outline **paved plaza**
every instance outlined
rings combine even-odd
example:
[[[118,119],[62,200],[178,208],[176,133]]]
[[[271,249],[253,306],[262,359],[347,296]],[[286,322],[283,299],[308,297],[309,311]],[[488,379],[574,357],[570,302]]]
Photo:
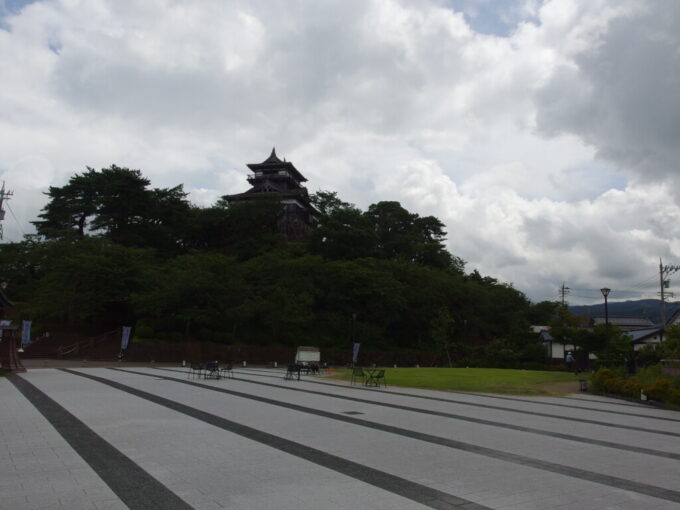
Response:
[[[237,367],[232,379],[208,380],[190,378],[183,368],[126,366],[115,368],[39,368],[0,380],[0,510],[103,509],[261,509],[265,510],[416,509],[680,509],[680,413],[592,395],[574,395],[564,398],[513,397],[386,387],[378,389],[353,386],[322,376],[302,376],[302,380],[284,380],[282,370]]]

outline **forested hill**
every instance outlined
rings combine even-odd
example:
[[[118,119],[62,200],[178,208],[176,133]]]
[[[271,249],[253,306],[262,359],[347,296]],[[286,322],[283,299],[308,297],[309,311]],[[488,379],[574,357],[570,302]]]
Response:
[[[126,325],[134,326],[134,339],[213,341],[233,344],[347,346],[352,339],[374,349],[421,349],[447,353],[443,359],[461,362],[484,358],[507,364],[543,359],[544,351],[529,332],[529,325],[546,323],[555,307],[553,303],[532,304],[520,291],[489,276],[465,272],[464,261],[445,250],[446,229],[438,218],[411,213],[394,201],[377,202],[364,211],[339,199],[334,192],[318,192],[310,197],[320,215],[319,224],[305,241],[291,242],[276,232],[283,209],[277,196],[231,204],[222,201],[203,209],[189,203],[181,185],[170,188],[151,188],[140,171],[113,166],[74,175],[64,187],[49,187],[47,204],[34,223],[38,232],[21,242],[0,245],[0,270],[8,285],[6,293],[17,305],[11,311],[13,320],[33,319],[34,333],[59,330],[95,333]]]
[[[639,317],[643,317],[648,319],[655,323],[660,322],[660,300],[656,299],[646,299],[642,300],[619,302],[608,302],[608,313],[612,316]],[[604,316],[605,312],[604,303],[593,305],[569,306],[569,310],[576,315],[587,314],[591,316]],[[680,308],[680,302],[666,302],[666,318],[668,319],[674,311]]]

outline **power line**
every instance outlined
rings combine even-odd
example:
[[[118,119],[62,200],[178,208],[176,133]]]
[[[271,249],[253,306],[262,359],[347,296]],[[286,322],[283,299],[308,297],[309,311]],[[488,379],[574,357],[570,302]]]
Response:
[[[641,287],[650,284],[654,283],[655,286],[656,284],[657,273],[656,275],[655,273],[652,277],[648,278],[637,283],[631,284],[632,287]]]
[[[617,295],[620,297],[623,295],[629,294],[634,296],[637,295],[644,294],[644,291],[637,289],[618,289],[614,290],[611,290],[611,294]],[[572,290],[581,292],[592,293],[598,295],[595,297],[600,297],[601,293],[601,289],[576,288],[572,288]]]
[[[26,234],[21,225],[21,224],[17,218],[11,207],[10,208],[9,203],[6,203],[7,207],[15,221],[16,221],[17,225],[22,233],[23,236],[26,236]]]
[[[577,294],[573,294],[572,293],[573,297],[577,297],[582,299],[597,300],[601,299],[601,297],[595,296],[585,296]]]

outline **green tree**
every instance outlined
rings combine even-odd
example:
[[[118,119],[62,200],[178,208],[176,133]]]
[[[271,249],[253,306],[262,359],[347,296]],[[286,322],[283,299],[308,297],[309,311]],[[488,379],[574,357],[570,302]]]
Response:
[[[185,238],[186,247],[189,249],[202,250],[224,250],[233,243],[230,227],[231,220],[229,207],[227,201],[218,201],[214,206],[204,208],[192,206],[188,214],[188,226]]]
[[[579,343],[584,344],[579,338],[580,332],[583,326],[579,318],[571,313],[566,306],[561,306],[556,309],[556,314],[553,319],[549,322],[550,329],[550,333],[555,342],[564,345],[575,345]]]
[[[663,341],[659,347],[661,351],[662,356],[672,359],[680,359],[680,323],[677,323],[669,327],[665,328]]]
[[[49,239],[54,238],[62,238],[71,234],[82,236],[91,229],[90,223],[96,214],[98,206],[97,194],[98,180],[98,173],[93,169],[87,166],[87,171],[82,174],[75,174],[64,187],[50,187],[46,195],[50,198],[39,217],[43,219],[33,222],[36,227],[38,234],[42,235]]]
[[[435,316],[432,320],[430,326],[430,334],[435,344],[445,353],[449,368],[453,366],[451,355],[451,351],[455,344],[454,338],[455,322],[446,308],[440,308]]]
[[[586,353],[593,353],[597,358],[599,365],[610,367],[625,366],[629,365],[632,361],[634,353],[630,338],[614,324],[600,324],[591,330],[584,330],[577,341],[578,347]]]
[[[89,167],[85,173],[74,175],[64,187],[51,187],[47,193],[49,200],[39,217],[43,219],[34,222],[38,233],[48,239],[64,239],[74,235],[81,237],[88,234],[101,234],[116,243],[128,246],[153,247],[167,253],[173,253],[181,248],[186,224],[186,220],[190,207],[181,185],[168,189],[148,189],[149,180],[143,177],[139,170],[133,170],[113,165],[98,172]]]
[[[401,254],[407,254],[413,241],[412,237],[413,231],[412,227],[415,216],[401,206],[399,202],[391,201],[383,201],[369,206],[366,215],[372,220],[376,234],[378,243],[378,248],[383,258],[393,258]]]
[[[322,216],[328,216],[337,211],[343,209],[356,209],[356,207],[352,204],[345,202],[338,198],[337,192],[320,190],[312,194],[309,197],[311,204],[320,212]]]
[[[28,301],[33,295],[33,290],[38,279],[44,274],[45,268],[49,266],[49,259],[58,253],[51,249],[52,243],[43,243],[38,235],[25,236],[24,241],[4,244],[0,244],[0,274],[2,279],[7,285],[6,291],[13,301]]]
[[[309,239],[310,250],[314,253],[319,254],[328,259],[341,260],[349,260],[374,256],[376,252],[376,240],[371,221],[360,210],[350,206],[342,206],[334,209],[326,215],[322,216],[316,229],[311,232]]]
[[[143,284],[133,296],[133,302],[136,314],[157,334],[162,338],[173,338],[172,332],[178,333],[186,339],[192,339],[230,342],[234,340],[234,333],[239,321],[239,317],[248,289],[243,277],[243,272],[235,259],[218,253],[193,253],[165,261],[149,270],[144,277]]]
[[[547,325],[555,316],[559,307],[561,306],[559,302],[553,301],[543,301],[531,305],[528,311],[528,319],[532,325]]]
[[[98,323],[101,327],[118,326],[123,322],[127,322],[133,317],[129,297],[141,286],[141,279],[152,259],[152,253],[147,250],[116,245],[105,239],[84,237],[78,240],[59,240],[50,242],[43,258],[44,263],[33,285],[28,310],[36,320],[62,321],[72,327]]]
[[[234,255],[241,261],[249,259],[268,252],[283,245],[286,237],[278,233],[278,224],[283,214],[283,207],[279,199],[275,197],[264,197],[248,201],[230,204],[228,209],[227,240],[227,253]]]

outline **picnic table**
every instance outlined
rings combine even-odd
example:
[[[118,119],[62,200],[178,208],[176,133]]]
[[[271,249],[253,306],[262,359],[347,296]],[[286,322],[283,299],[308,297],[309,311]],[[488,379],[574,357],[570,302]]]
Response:
[[[295,377],[300,381],[300,376],[303,371],[307,375],[318,375],[320,372],[320,368],[318,364],[314,363],[304,364],[306,363],[291,363],[288,367],[284,378],[288,380],[294,379]]]
[[[353,367],[350,381],[352,385],[359,380],[362,380],[364,386],[373,386],[380,387],[381,381],[386,387],[385,380],[385,370],[380,368],[372,367],[363,368],[361,367]]]
[[[194,377],[206,379],[219,379],[225,376],[233,378],[233,366],[231,363],[221,366],[219,361],[210,361],[212,362],[198,363],[192,363],[187,377]]]
[[[220,369],[218,361],[207,362],[203,374],[204,379],[220,379]]]

